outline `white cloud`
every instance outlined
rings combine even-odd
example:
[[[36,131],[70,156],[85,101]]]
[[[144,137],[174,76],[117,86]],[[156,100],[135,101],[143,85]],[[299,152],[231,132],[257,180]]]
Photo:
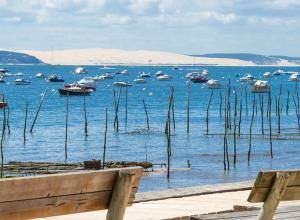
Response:
[[[123,25],[128,24],[133,20],[130,17],[126,16],[121,16],[113,14],[109,14],[104,16],[98,19],[100,24],[105,25]]]
[[[212,19],[218,21],[222,23],[227,24],[231,23],[237,20],[237,16],[233,13],[229,13],[225,14],[214,11],[203,12],[203,17],[209,20],[210,19]]]
[[[247,17],[247,23],[253,25],[261,24],[271,26],[280,26],[285,25],[283,26],[293,25],[297,23],[297,20],[290,18],[286,18],[270,17],[264,17],[251,16]]]
[[[21,17],[13,16],[15,17],[9,17],[3,18],[3,21],[6,22],[17,23],[21,22],[22,18],[21,20]]]

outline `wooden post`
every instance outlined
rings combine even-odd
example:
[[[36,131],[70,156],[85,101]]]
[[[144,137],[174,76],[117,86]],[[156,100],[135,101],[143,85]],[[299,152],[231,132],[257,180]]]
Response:
[[[227,132],[227,110],[226,95],[224,98],[224,139],[223,154],[223,158],[224,170],[227,170],[226,159],[226,140],[227,136],[226,138]]]
[[[125,101],[125,127],[127,127],[128,117],[128,87],[126,86]]]
[[[213,90],[211,90],[211,94],[209,100],[209,101],[206,112],[206,132],[208,135],[209,129],[209,111],[212,99],[213,94]]]
[[[222,107],[223,105],[222,104],[223,100],[221,92],[221,89],[220,92],[220,99],[219,112],[220,118],[222,118]]]
[[[290,179],[291,179],[289,174],[277,172],[276,175],[276,179],[275,179],[269,192],[262,207],[258,216],[258,220],[272,220],[273,217],[275,213],[277,207],[281,199],[285,192],[288,185]]]
[[[229,78],[228,85],[228,100],[227,98],[228,103],[226,104],[228,104],[227,109],[228,117],[227,124],[228,122],[228,127],[230,130],[230,132],[232,128],[231,119],[231,83]]]
[[[8,135],[9,134],[11,133],[9,121],[10,112],[9,109],[9,105],[7,105],[7,118],[6,123],[8,131]]]
[[[143,99],[143,104],[145,112],[147,125],[148,133],[150,129],[149,125],[149,121],[148,114],[145,102],[144,97]]]
[[[4,160],[3,145],[4,138],[5,134],[6,122],[6,117],[5,108],[3,108],[3,123],[2,130],[1,141],[0,145],[1,155],[1,164],[0,177],[3,178],[3,172]],[[3,101],[4,99],[4,94],[3,96]]]
[[[41,96],[40,102],[37,109],[33,122],[30,130],[30,133],[32,133],[33,129],[35,124],[41,108],[44,98],[46,95],[47,89],[45,89],[43,95],[42,93],[42,98]]]
[[[187,132],[189,135],[189,129],[190,131],[189,127],[190,117],[189,118],[190,112],[190,84],[188,81],[187,86]]]
[[[85,127],[84,128],[86,138],[88,135],[88,124],[87,119],[86,104],[86,96],[84,92],[84,115],[85,125],[84,123]]]
[[[172,86],[171,90],[172,88],[172,116],[173,126],[174,132],[176,128],[175,121],[175,115],[174,110],[175,112],[174,107],[174,87]]]
[[[102,167],[104,170],[105,165],[106,151],[107,134],[108,126],[108,112],[106,107],[105,121],[105,125],[104,140],[103,150],[102,161]]]
[[[273,154],[272,141],[272,122],[271,117],[272,103],[271,92],[269,89],[268,95],[269,93],[268,98],[268,111],[269,119],[268,117],[269,121],[269,134],[270,150],[270,157],[273,158]]]
[[[278,114],[277,112],[278,118],[277,116],[278,130],[279,135],[281,131],[281,128],[280,123],[281,125],[280,115],[281,109],[280,111],[281,107],[280,109],[281,105],[281,97],[279,94],[278,98],[277,102],[278,102],[277,106],[278,110],[277,108]]]
[[[289,111],[289,101],[290,95],[289,90],[287,94],[286,108],[286,115],[288,115]]]
[[[253,99],[252,106],[252,114],[250,127],[249,138],[249,142],[248,157],[248,165],[250,162],[251,155],[252,141],[252,130],[254,117],[255,107],[255,94]]]
[[[236,130],[237,124],[236,126],[237,110],[237,96],[235,86],[234,88],[234,168],[236,165],[236,156],[237,158],[236,151]]]
[[[23,141],[25,145],[26,142],[26,131],[27,123],[28,109],[28,103],[26,100],[25,109],[25,115],[24,124],[23,137]]]
[[[65,125],[65,164],[67,161],[67,148],[68,132],[68,116],[69,100],[69,93],[67,93],[66,102],[66,110]]]
[[[118,133],[119,131],[119,126],[118,111],[119,107],[120,99],[122,88],[121,86],[120,88],[117,103],[115,99],[115,116],[114,125],[117,130]],[[115,95],[115,90],[114,92],[114,97]]]
[[[246,101],[245,99],[246,103],[246,116],[248,116],[248,98],[246,86],[244,87],[245,89],[245,95]]]
[[[295,99],[295,96],[293,96],[293,101],[295,106],[295,110],[298,123],[298,127],[300,130],[300,123],[299,114],[298,107],[297,103]]]
[[[239,116],[238,131],[238,135],[240,136],[241,129],[242,115],[243,106],[242,101],[242,92],[240,95],[240,101],[239,112]]]
[[[259,101],[260,105],[261,119],[261,130],[263,136],[264,134],[264,98],[262,94],[260,92],[259,94]]]
[[[106,217],[106,220],[123,220],[126,208],[128,204],[129,198],[131,191],[132,184],[134,179],[134,174],[127,171],[119,171],[118,177],[114,187],[109,207]]]

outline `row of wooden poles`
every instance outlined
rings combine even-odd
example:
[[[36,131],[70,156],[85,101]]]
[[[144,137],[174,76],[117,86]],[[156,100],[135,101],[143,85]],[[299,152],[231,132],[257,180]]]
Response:
[[[231,92],[230,79],[227,85],[227,95],[224,96],[224,156],[223,160],[224,166],[224,170],[229,170],[230,166],[228,148],[228,135],[232,133],[232,121],[231,98]],[[261,135],[265,137],[265,128],[264,115],[265,111],[264,106],[264,93],[255,93],[253,95],[251,121],[249,129],[249,138],[248,159],[248,163],[250,163],[252,147],[252,134],[253,130],[254,116],[257,115],[258,109],[260,107],[261,123]],[[243,106],[242,94],[240,94],[239,107],[239,115],[237,107],[238,104],[237,91],[235,87],[233,87],[234,100],[233,121],[233,160],[234,166],[236,166],[237,156],[237,136],[240,137],[241,133],[241,129]],[[272,99],[271,90],[269,90],[268,95],[267,109],[266,113],[268,121],[269,139],[270,150],[269,153],[271,158],[273,158],[272,133]],[[282,87],[280,84],[279,94],[275,98],[275,112],[277,119],[277,133],[280,134],[281,132],[281,116],[283,107],[282,104]],[[298,87],[296,82],[293,98],[293,102],[295,106],[295,110],[297,119],[297,125],[300,130],[299,115],[300,109]],[[209,112],[214,91],[212,89],[206,111],[206,133],[209,134]],[[286,103],[286,114],[289,115],[290,95],[289,90],[288,92]],[[248,97],[246,87],[244,87],[246,102],[246,113],[248,116]],[[223,100],[222,95],[220,90],[220,105],[219,109],[220,113],[220,118],[222,118],[222,104]],[[189,103],[188,106],[188,114],[188,124],[189,122]],[[189,125],[187,125],[187,132],[189,132]],[[258,95],[258,100],[259,104],[258,105],[256,97]],[[189,94],[188,96],[188,104],[189,102]],[[188,90],[189,92],[189,85]]]
[[[228,149],[228,143],[227,139],[232,130],[231,90],[230,79],[227,85],[227,94],[223,98],[221,91],[219,93],[220,100],[219,109],[220,118],[224,117],[224,169],[229,171],[230,167]],[[171,125],[172,123],[174,132],[176,128],[175,122],[174,105],[174,87],[171,85],[168,107],[167,117],[165,125],[165,132],[167,143],[167,176],[169,179],[170,173],[170,159],[172,155],[171,146]],[[237,94],[237,90],[233,86],[234,96],[233,131],[234,143],[234,166],[236,165],[237,149],[236,142],[241,133],[241,129],[243,106],[242,94],[240,95],[239,106],[239,115],[237,107],[238,103]],[[122,88],[121,86],[117,94],[113,89],[115,115],[114,120],[114,129],[119,133],[119,118],[120,100],[122,92]],[[252,103],[252,111],[251,122],[249,130],[249,139],[248,162],[250,162],[252,143],[252,134],[254,115],[257,115],[258,107],[256,96],[254,92]],[[3,113],[3,124],[1,140],[1,178],[3,175],[3,141],[6,127],[8,128],[8,132],[10,135],[9,118],[9,108],[7,108],[8,112],[7,117],[5,107]],[[269,90],[268,95],[267,115],[269,127],[270,153],[270,157],[273,158],[272,141],[272,126],[271,122],[272,102],[271,92]],[[68,154],[68,126],[69,104],[69,97],[67,94],[66,101],[65,134],[65,162],[67,162]],[[281,102],[282,90],[282,86],[280,86],[279,94],[275,97],[276,103],[276,112],[278,132],[280,134],[280,117],[283,108]],[[108,112],[106,107],[105,116],[105,125],[104,140],[102,156],[102,167],[104,167],[106,155],[108,124]],[[259,93],[259,104],[261,116],[261,129],[262,135],[265,135],[264,128],[264,94]],[[190,131],[190,83],[187,83],[187,114],[186,129],[188,134]],[[299,100],[298,87],[296,82],[295,91],[293,97],[293,101],[295,106],[297,119],[299,128],[300,128],[299,117],[300,107]],[[47,91],[47,88],[42,95],[39,103],[29,132],[32,133]],[[209,115],[214,92],[212,89],[210,95],[206,111],[206,116],[205,120],[206,124],[206,133],[209,134]],[[85,136],[88,136],[88,126],[86,104],[86,96],[83,96],[84,122],[84,130]],[[23,137],[24,145],[26,142],[26,135],[28,111],[28,102],[25,103],[25,113]],[[125,127],[127,127],[128,117],[128,88],[125,86]],[[149,120],[147,107],[145,99],[143,99],[143,103],[146,119],[147,130],[150,130]],[[246,114],[248,117],[248,97],[246,87],[244,87],[246,106]],[[286,115],[289,111],[290,94],[288,90],[286,105]],[[222,114],[223,108],[224,104],[224,114]]]

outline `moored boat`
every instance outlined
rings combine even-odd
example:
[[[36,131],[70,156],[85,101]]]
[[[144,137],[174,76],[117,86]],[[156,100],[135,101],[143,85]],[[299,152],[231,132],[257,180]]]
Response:
[[[78,67],[74,70],[74,74],[87,74],[88,73],[86,69],[83,67]]]
[[[262,75],[266,78],[268,78],[272,77],[272,73],[270,72],[266,72]]]
[[[5,81],[3,76],[0,76],[0,83],[5,83]]]
[[[290,76],[289,81],[298,82],[300,77],[300,73],[294,73]]]
[[[134,82],[138,84],[143,84],[147,82],[145,79],[141,78],[136,78],[138,79],[134,79]]]
[[[160,81],[168,81],[172,79],[173,78],[169,75],[165,74],[162,75],[157,77],[157,80]]]
[[[252,74],[248,74],[245,76],[240,78],[240,81],[243,82],[251,82],[255,79],[254,76],[250,75]]]
[[[62,78],[55,74],[51,75],[48,77],[49,78],[47,79],[51,82],[64,82],[64,80]]]
[[[40,72],[36,74],[36,78],[45,78],[45,75],[42,73]]]
[[[190,80],[194,83],[205,83],[209,80],[201,75],[197,75],[199,76],[191,77]]]
[[[27,85],[31,83],[30,81],[20,78],[19,78],[14,81],[16,85]]]
[[[209,79],[211,80],[208,80],[206,84],[207,84],[208,88],[213,89],[221,89],[222,87],[222,86],[219,80]]]
[[[76,85],[74,86],[59,88],[59,91],[60,95],[89,95],[92,91],[93,93],[93,90],[84,88],[85,87],[76,86]]]
[[[270,85],[269,81],[258,80],[252,84],[251,87],[251,92],[254,93],[266,93],[270,91]]]
[[[118,82],[114,82],[113,84],[114,86],[123,87],[128,87],[133,85],[128,82],[124,82],[120,81]]]
[[[8,104],[8,103],[4,101],[0,101],[0,108],[6,108]]]
[[[95,91],[96,89],[96,85],[95,80],[91,77],[86,77],[82,79],[77,82],[77,84],[86,88],[87,89],[91,89]]]
[[[144,73],[142,73],[138,76],[146,78],[148,78],[152,76],[148,73],[142,72]]]
[[[155,74],[156,77],[163,76],[164,75],[163,71],[157,71]]]

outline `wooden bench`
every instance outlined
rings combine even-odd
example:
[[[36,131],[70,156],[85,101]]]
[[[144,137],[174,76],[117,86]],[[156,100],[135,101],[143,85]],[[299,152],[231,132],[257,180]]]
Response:
[[[273,217],[277,207],[280,201],[285,201],[300,200],[300,170],[293,170],[289,171],[263,171],[259,172],[251,192],[247,200],[252,203],[263,202],[264,203],[259,213],[258,218],[260,220],[271,220]]]
[[[110,169],[99,171],[94,171],[78,172],[40,176],[0,179],[0,220],[30,219],[32,218],[45,217],[75,213],[108,209],[106,220],[122,220],[127,206],[132,204],[144,169],[140,167],[131,167],[133,168]]]

